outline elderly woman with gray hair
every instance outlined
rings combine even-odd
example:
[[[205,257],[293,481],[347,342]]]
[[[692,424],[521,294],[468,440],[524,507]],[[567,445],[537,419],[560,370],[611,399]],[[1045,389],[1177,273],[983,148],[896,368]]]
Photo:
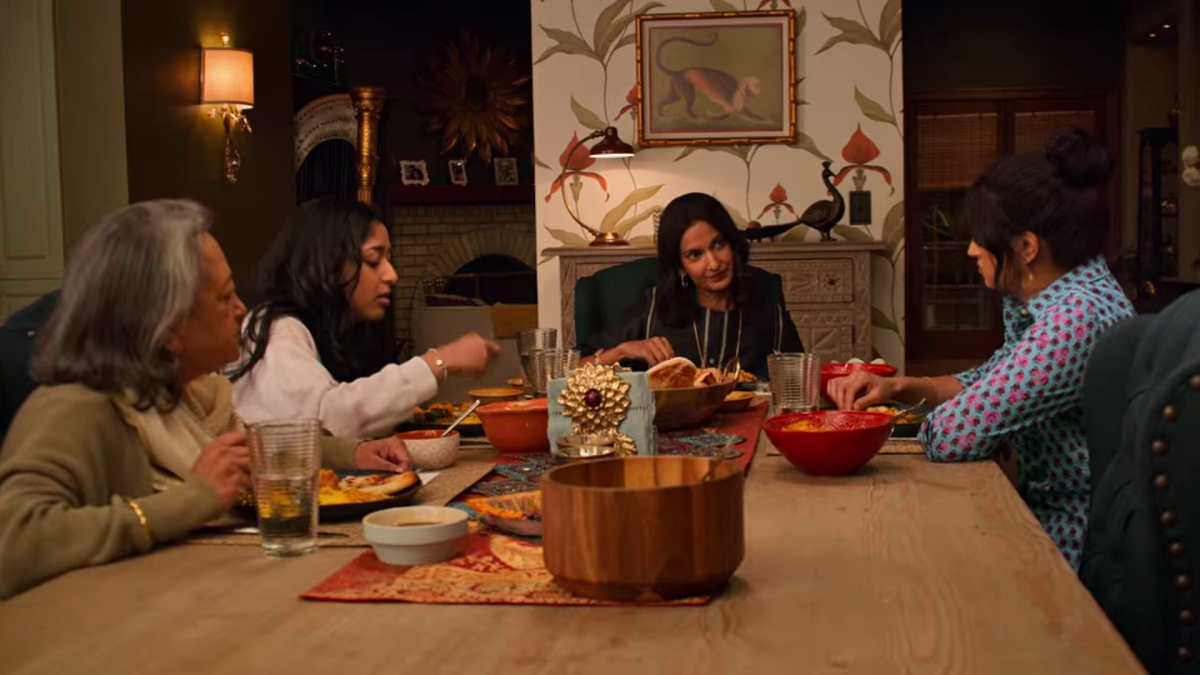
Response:
[[[6,597],[70,570],[149,551],[154,545],[178,538],[229,511],[237,495],[249,485],[249,460],[242,423],[233,408],[230,382],[212,374],[240,356],[240,324],[247,310],[236,294],[230,268],[210,230],[212,215],[195,202],[163,200],[134,204],[104,218],[82,237],[69,265],[59,304],[43,331],[31,368],[40,385],[21,407],[0,451],[0,597]],[[410,461],[402,443],[394,439],[366,442],[330,437],[323,439],[322,456],[331,467],[406,470]]]

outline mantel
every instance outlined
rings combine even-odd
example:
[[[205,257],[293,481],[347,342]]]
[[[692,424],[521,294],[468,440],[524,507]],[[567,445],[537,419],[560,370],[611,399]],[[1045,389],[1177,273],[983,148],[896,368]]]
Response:
[[[391,199],[393,205],[439,205],[522,204],[532,205],[535,199],[534,186],[530,184],[509,186],[483,185],[428,185],[424,186],[400,185],[392,188]]]

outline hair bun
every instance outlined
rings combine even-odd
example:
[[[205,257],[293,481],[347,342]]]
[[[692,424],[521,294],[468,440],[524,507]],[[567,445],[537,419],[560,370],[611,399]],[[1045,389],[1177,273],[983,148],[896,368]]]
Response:
[[[1077,127],[1067,127],[1054,132],[1048,140],[1045,153],[1048,160],[1055,168],[1058,175],[1069,185],[1076,187],[1098,187],[1108,180],[1112,173],[1114,166],[1113,156],[1096,136]]]

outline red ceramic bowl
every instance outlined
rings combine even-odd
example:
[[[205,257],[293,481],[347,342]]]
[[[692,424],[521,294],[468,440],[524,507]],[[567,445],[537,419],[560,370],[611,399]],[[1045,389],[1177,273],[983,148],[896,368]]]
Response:
[[[548,437],[548,399],[542,398],[526,401],[499,402],[481,406],[476,411],[482,423],[484,433],[491,445],[501,452],[508,454],[550,452],[550,443]]]
[[[835,405],[829,394],[828,385],[831,380],[846,376],[857,370],[866,370],[874,374],[884,377],[894,376],[897,372],[897,368],[891,365],[885,364],[855,363],[824,363],[821,367],[821,396],[830,406]]]
[[[849,474],[866,465],[879,451],[891,435],[893,427],[893,417],[889,414],[852,411],[818,411],[774,416],[764,423],[764,431],[780,453],[799,469],[812,475],[829,476]],[[803,420],[810,421],[824,430],[786,430],[787,426]]]

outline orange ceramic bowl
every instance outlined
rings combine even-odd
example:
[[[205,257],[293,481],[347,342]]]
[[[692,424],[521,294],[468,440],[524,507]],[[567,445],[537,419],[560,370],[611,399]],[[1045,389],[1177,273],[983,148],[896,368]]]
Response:
[[[502,453],[547,453],[551,450],[548,435],[548,399],[540,398],[535,400],[499,402],[481,406],[475,412],[480,417],[485,435],[492,446]]]
[[[888,414],[851,411],[819,411],[815,412],[778,415],[764,422],[764,432],[782,455],[798,468],[811,475],[830,476],[849,474],[866,465],[879,451],[891,435],[893,427],[893,416]],[[788,426],[803,422],[811,426],[813,430],[787,430]]]
[[[855,363],[824,363],[821,367],[821,396],[831,406],[835,405],[829,394],[828,385],[831,380],[846,376],[857,370],[864,370],[883,377],[891,377],[897,373],[897,368],[891,365],[885,364]]]

